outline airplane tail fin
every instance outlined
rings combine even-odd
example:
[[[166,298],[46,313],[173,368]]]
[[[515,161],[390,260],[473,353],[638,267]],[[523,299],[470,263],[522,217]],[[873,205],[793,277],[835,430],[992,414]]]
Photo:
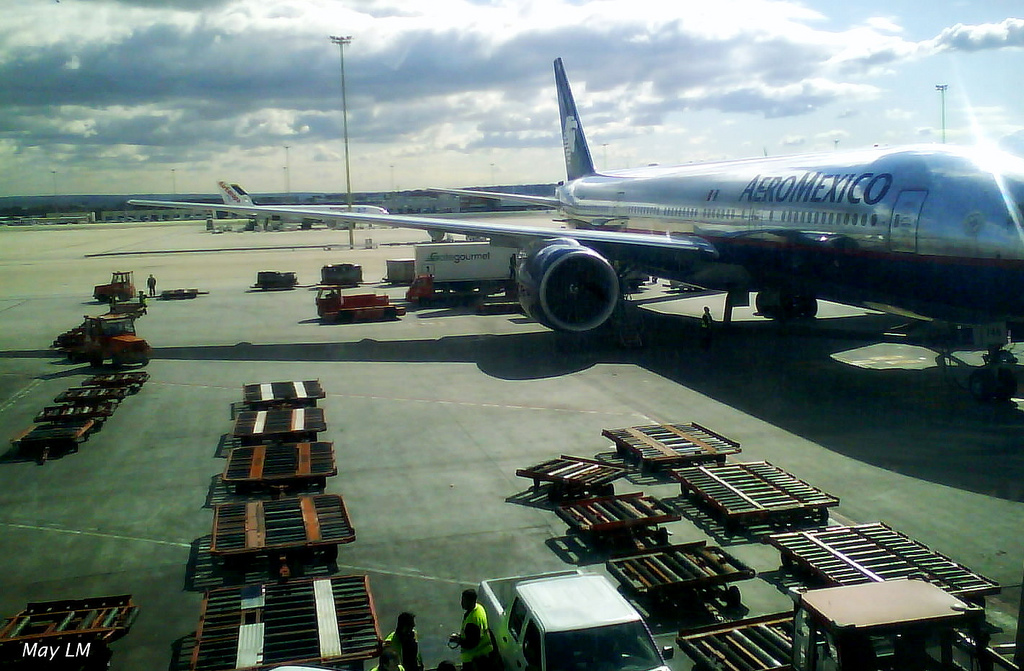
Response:
[[[223,181],[218,181],[218,186],[224,203],[228,205],[254,205],[250,196],[237,184],[230,185]]]
[[[564,69],[561,58],[554,60],[555,81],[557,90],[567,174],[567,179],[572,180],[585,176],[595,174],[593,162],[582,127],[579,121],[576,107]]]

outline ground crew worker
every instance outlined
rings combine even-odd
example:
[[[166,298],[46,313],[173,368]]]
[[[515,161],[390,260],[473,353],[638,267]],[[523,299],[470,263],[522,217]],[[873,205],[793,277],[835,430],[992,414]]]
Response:
[[[405,671],[403,667],[399,662],[397,656],[393,650],[385,646],[382,650],[380,657],[378,659],[378,664],[370,671]]]
[[[709,348],[711,344],[713,325],[714,321],[709,308],[705,305],[703,315],[701,316],[700,333],[700,339],[702,347],[705,349]]]
[[[415,628],[415,614],[408,612],[401,612],[398,617],[395,630],[384,639],[384,647],[392,650],[397,656],[399,661],[406,671],[423,671],[424,667],[418,647],[418,643]]]
[[[477,592],[473,589],[467,589],[462,592],[461,604],[465,612],[460,634],[453,634],[452,638],[461,648],[462,671],[490,671],[492,667],[491,658],[494,650],[485,612],[482,606],[477,603]]]
[[[150,296],[155,296],[157,281],[153,274],[150,274],[147,280],[147,285]]]

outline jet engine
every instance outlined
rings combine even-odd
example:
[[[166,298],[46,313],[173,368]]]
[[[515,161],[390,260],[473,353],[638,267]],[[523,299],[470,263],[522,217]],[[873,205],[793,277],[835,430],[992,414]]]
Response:
[[[558,331],[581,332],[597,328],[610,317],[620,296],[618,276],[609,262],[597,252],[572,239],[561,238],[547,241],[528,252],[519,265],[518,274],[520,301],[527,314],[545,326]]]

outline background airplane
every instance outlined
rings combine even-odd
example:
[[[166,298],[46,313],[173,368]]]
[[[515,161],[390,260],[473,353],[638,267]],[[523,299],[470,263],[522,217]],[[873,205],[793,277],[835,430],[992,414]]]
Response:
[[[521,301],[529,316],[558,331],[580,332],[596,329],[610,320],[623,299],[620,278],[633,270],[727,292],[726,318],[734,305],[745,305],[753,291],[760,314],[777,320],[815,316],[818,298],[924,319],[975,326],[976,346],[988,350],[987,365],[971,374],[971,391],[980,398],[1007,398],[1017,391],[1016,375],[1006,365],[1007,322],[1024,321],[1024,160],[994,149],[916,146],[596,172],[561,59],[554,62],[567,176],[551,199],[465,190],[445,191],[557,206],[573,228],[557,231],[508,224],[363,213],[338,213],[308,206],[255,206],[249,202],[217,208],[248,215],[275,214],[327,217],[478,236],[522,250],[518,276]],[[196,203],[133,200],[136,205],[196,208]]]

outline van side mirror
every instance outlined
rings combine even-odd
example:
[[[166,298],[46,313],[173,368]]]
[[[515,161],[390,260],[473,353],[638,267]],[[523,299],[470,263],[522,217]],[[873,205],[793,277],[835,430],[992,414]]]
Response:
[[[674,646],[666,646],[662,648],[662,653],[664,660],[671,660],[674,656]]]

